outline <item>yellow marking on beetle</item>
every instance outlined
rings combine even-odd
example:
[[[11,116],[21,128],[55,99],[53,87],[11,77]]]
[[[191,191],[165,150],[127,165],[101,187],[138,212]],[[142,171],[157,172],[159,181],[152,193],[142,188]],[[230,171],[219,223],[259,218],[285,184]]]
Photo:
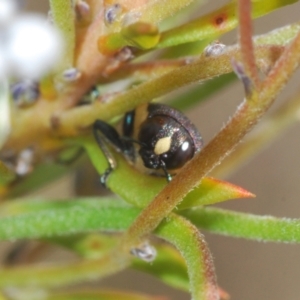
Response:
[[[134,124],[133,136],[132,137],[137,140],[138,140],[138,136],[140,129],[142,123],[146,120],[149,113],[147,107],[148,109],[148,103],[144,104],[142,104],[137,107],[136,107],[135,111]]]
[[[156,155],[160,155],[164,153],[169,151],[171,147],[171,141],[172,141],[171,137],[165,137],[160,139],[159,139],[155,145],[154,150],[154,152]]]

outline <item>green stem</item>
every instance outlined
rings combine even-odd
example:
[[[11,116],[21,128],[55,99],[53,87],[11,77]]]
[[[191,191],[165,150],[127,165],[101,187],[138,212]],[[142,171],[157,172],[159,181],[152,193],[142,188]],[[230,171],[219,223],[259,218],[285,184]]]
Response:
[[[260,151],[269,146],[273,142],[289,128],[294,124],[299,121],[300,101],[300,91],[295,96],[284,104],[266,119],[261,122],[249,135],[245,142],[239,145],[234,154],[226,158],[222,164],[216,167],[213,171],[213,176],[220,178],[226,177],[240,168]]]
[[[115,117],[133,109],[140,104],[149,102],[153,99],[166,94],[186,85],[204,80],[228,73],[232,72],[231,60],[234,56],[235,60],[240,57],[240,53],[237,47],[231,47],[222,55],[215,57],[209,57],[201,56],[196,60],[187,65],[179,67],[168,73],[143,83],[123,93],[119,94],[109,101],[98,101],[91,105],[82,106],[71,109],[61,114],[57,122],[58,126],[54,128],[58,135],[67,136],[71,136],[78,133],[81,129],[88,127],[97,119],[101,119],[107,121]],[[255,53],[258,59],[263,59],[267,57],[271,57],[276,60],[280,51],[271,46],[261,46],[257,48]]]
[[[241,49],[242,62],[251,81],[254,86],[258,88],[259,81],[257,69],[255,60],[253,43],[252,32],[251,6],[251,0],[237,0],[238,8],[238,16],[239,24],[238,28],[239,32],[239,42]]]

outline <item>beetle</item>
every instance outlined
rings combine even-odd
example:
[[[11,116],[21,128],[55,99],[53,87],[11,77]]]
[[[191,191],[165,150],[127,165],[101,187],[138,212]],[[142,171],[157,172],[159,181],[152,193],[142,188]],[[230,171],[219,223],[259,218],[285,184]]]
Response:
[[[106,181],[109,175],[116,167],[116,163],[111,153],[107,147],[106,141],[110,143],[141,171],[151,174],[161,176],[165,176],[168,182],[172,180],[172,175],[176,174],[180,168],[202,149],[203,141],[201,136],[197,129],[187,117],[177,110],[169,106],[157,103],[141,104],[136,109],[126,113],[123,120],[122,131],[121,136],[114,127],[101,120],[94,121],[93,130],[94,136],[101,149],[106,157],[109,166],[99,180],[106,187]]]

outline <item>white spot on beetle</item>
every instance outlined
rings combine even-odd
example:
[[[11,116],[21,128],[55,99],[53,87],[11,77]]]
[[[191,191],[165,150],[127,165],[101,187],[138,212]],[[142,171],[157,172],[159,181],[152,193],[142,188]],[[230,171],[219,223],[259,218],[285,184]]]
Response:
[[[166,137],[159,139],[155,145],[154,149],[154,153],[157,155],[160,155],[169,151],[171,147],[171,141],[172,141],[171,137]]]
[[[181,145],[181,150],[184,151],[186,151],[189,147],[189,143],[190,142],[186,141]]]

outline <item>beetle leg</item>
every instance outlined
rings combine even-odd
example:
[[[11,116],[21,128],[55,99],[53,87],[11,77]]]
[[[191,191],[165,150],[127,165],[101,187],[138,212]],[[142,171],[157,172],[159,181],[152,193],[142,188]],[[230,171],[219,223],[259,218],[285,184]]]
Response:
[[[93,129],[96,140],[98,141],[98,136],[97,132],[100,131],[105,138],[121,151],[124,152],[124,148],[125,146],[119,134],[114,127],[101,120],[96,120],[93,126]]]
[[[172,175],[167,171],[164,161],[161,160],[160,162],[160,166],[165,174],[166,178],[166,179],[169,183],[172,179]]]
[[[106,123],[100,120],[96,120],[93,126],[93,130],[94,136],[98,144],[105,156],[109,166],[108,167],[105,171],[103,175],[101,175],[100,180],[101,184],[105,187],[106,187],[106,182],[109,175],[116,167],[116,162],[112,154],[109,150],[105,141],[105,139],[109,141],[122,151],[122,142],[118,133],[113,127]]]

